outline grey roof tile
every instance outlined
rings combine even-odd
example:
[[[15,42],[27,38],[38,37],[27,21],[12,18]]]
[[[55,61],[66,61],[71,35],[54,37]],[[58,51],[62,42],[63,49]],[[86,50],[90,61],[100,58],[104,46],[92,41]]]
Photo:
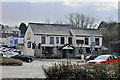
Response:
[[[99,30],[95,29],[97,30],[93,29],[82,29],[76,28],[72,26],[68,25],[55,24],[51,24],[37,23],[29,23],[29,27],[30,25],[34,34],[42,34],[57,35],[71,35],[71,33],[77,35],[91,35],[89,34],[94,33],[96,35],[100,35],[101,37],[101,32],[100,34]],[[71,31],[72,29],[72,33]]]

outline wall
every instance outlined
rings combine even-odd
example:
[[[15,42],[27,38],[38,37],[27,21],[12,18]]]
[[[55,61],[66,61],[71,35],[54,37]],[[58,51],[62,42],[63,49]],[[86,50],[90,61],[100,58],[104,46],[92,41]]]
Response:
[[[26,32],[24,39],[25,39],[24,42],[25,42],[24,49],[24,53],[23,54],[27,55],[34,56],[34,49],[32,49],[32,44],[31,44],[31,48],[27,48],[27,43],[30,41],[32,43],[34,43],[34,38],[36,40],[34,37],[33,31],[32,30],[30,26],[29,26]]]

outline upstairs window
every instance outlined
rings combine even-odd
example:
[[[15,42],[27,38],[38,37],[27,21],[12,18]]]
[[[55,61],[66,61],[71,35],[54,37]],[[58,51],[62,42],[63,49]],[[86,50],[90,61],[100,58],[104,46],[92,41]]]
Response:
[[[65,39],[63,38],[65,37],[61,37],[61,44],[64,44]]]
[[[54,37],[50,37],[50,44],[54,44]]]
[[[43,36],[41,38],[41,43],[44,44],[46,43],[46,38],[47,37]]]
[[[59,43],[59,37],[56,37],[56,43]]]
[[[85,45],[89,45],[89,38],[85,38]]]
[[[95,45],[99,45],[99,38],[95,38]]]
[[[68,44],[72,44],[72,37],[68,37]]]
[[[84,40],[76,40],[76,44],[84,44]]]

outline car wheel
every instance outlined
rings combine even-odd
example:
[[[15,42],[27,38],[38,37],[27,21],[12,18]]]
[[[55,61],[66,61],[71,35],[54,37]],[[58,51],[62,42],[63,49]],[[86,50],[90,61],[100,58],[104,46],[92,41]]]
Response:
[[[28,64],[29,63],[33,61],[30,59],[27,60]]]

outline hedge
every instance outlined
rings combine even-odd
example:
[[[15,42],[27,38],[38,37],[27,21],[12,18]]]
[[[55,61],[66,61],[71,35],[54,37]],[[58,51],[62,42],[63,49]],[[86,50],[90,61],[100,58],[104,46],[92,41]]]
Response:
[[[51,67],[47,68],[43,68],[45,73],[47,77],[47,79],[45,80],[120,80],[120,63],[118,64],[114,63],[108,64],[102,64],[98,65],[88,64],[78,65],[80,64],[72,64],[68,62],[63,62],[58,65],[55,64]]]
[[[2,57],[4,58],[0,59],[0,65],[13,66],[22,66],[22,61],[18,59],[8,58]]]

